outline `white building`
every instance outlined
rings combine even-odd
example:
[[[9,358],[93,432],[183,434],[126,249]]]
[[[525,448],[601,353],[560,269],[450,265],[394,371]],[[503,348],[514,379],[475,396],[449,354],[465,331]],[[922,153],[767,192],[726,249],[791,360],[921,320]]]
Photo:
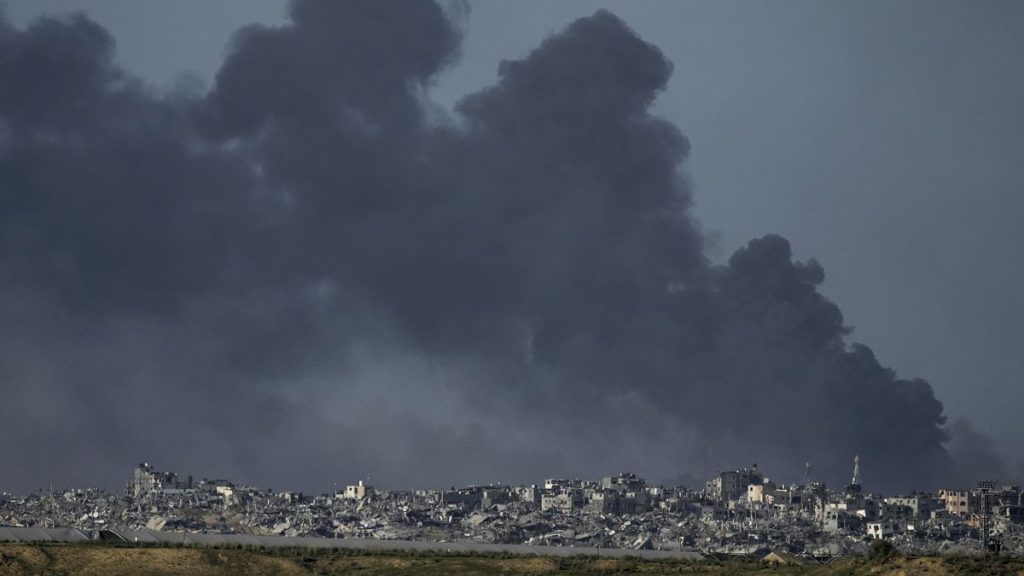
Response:
[[[867,534],[869,536],[876,540],[890,538],[894,535],[894,528],[892,523],[887,521],[882,522],[868,522],[866,526]]]
[[[372,486],[366,485],[361,479],[357,485],[347,485],[341,496],[346,499],[355,500],[360,500],[374,494],[374,490]]]

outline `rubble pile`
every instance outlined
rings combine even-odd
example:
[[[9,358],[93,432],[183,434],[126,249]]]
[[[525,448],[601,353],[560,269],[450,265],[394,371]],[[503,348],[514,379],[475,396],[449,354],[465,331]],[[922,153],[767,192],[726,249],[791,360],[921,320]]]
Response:
[[[839,492],[812,481],[801,485],[776,485],[754,469],[722,472],[700,489],[653,486],[629,473],[593,481],[550,479],[541,486],[474,486],[451,490],[379,491],[361,482],[336,493],[312,496],[290,492],[271,492],[222,480],[184,481],[175,475],[155,472],[148,464],[142,464],[125,491],[115,493],[96,489],[49,490],[23,496],[0,494],[0,526],[53,528],[73,527],[83,531],[132,530],[443,542],[475,542],[545,546],[648,550],[690,550],[722,555],[754,555],[770,551],[824,558],[865,552],[871,540],[886,539],[907,552],[946,554],[997,548],[1008,554],[1024,554],[1024,509],[1019,488],[986,483],[973,490],[952,490],[887,498],[862,492],[855,472],[854,482]]]

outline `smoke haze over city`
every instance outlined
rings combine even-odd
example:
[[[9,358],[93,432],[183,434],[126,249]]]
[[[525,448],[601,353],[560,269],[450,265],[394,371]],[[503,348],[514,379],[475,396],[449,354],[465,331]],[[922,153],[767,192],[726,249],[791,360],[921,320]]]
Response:
[[[775,230],[762,231],[728,249],[697,208],[730,177],[701,181],[699,139],[660,111],[703,54],[667,55],[615,9],[585,5],[524,53],[505,54],[494,79],[449,98],[460,87],[445,83],[483,40],[472,37],[476,4],[294,0],[279,21],[248,25],[235,32],[210,78],[186,76],[165,87],[126,67],[113,33],[86,12],[0,20],[0,449],[0,490],[28,490],[48,483],[117,485],[141,459],[175,470],[311,491],[365,477],[389,487],[439,486],[637,471],[653,480],[699,483],[716,471],[758,463],[767,473],[796,480],[811,461],[816,478],[835,485],[847,481],[857,453],[868,488],[899,490],[1020,476],[1019,437],[1021,334],[1002,333],[1005,319],[1024,320],[1014,293],[1024,285],[1020,254],[1000,252],[1024,233],[991,219],[991,236],[968,246],[994,247],[955,275],[980,279],[948,286],[971,316],[989,317],[994,337],[1017,363],[973,364],[977,381],[955,381],[949,390],[978,387],[992,411],[952,409],[936,385],[882,359],[850,324],[824,284],[832,263]],[[877,268],[861,269],[857,283],[888,275],[927,276],[947,244],[909,252],[877,240],[874,221],[857,235],[844,228],[830,242],[876,253]],[[973,163],[1005,176],[995,187],[999,212],[1019,220],[1024,173],[1012,160],[1024,147],[1019,106],[984,138],[1006,137],[1005,155]],[[934,213],[925,187],[911,210],[927,223],[888,221],[922,243],[932,242],[916,226],[958,236],[980,198],[936,195]],[[769,171],[826,174],[797,221],[814,221],[817,202],[883,212],[891,208],[872,192],[829,191],[828,166],[767,165]],[[792,130],[880,149],[929,171],[929,158],[918,150],[895,150],[839,118],[834,125]],[[1021,24],[1019,5],[994,3],[979,9]],[[953,310],[947,337],[970,351],[981,336],[955,329]],[[731,169],[740,173],[767,167],[738,153]],[[839,71],[866,66],[855,54],[832,64]],[[768,159],[773,140],[790,147],[793,136],[782,130],[764,143]],[[670,12],[682,19],[711,5],[681,5]],[[998,303],[984,290],[993,275],[1001,284]],[[1018,104],[1024,92],[1019,78],[1007,89]],[[761,197],[732,209],[757,213]],[[956,67],[963,53],[954,45],[945,56]],[[1001,18],[975,15],[984,30]],[[936,4],[942,16],[967,6]],[[771,5],[801,13],[799,4]],[[1010,36],[998,28],[991,42]]]

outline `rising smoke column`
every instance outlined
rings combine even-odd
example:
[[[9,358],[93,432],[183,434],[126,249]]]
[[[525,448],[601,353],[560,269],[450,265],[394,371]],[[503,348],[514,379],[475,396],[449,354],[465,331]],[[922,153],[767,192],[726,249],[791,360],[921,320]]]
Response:
[[[785,476],[811,460],[829,483],[843,482],[853,454],[860,453],[869,484],[885,488],[924,487],[951,474],[942,407],[925,381],[900,379],[864,346],[850,344],[840,310],[817,291],[825,275],[817,262],[794,262],[788,242],[777,235],[756,239],[719,267],[706,261],[700,228],[690,215],[691,188],[680,172],[690,144],[676,127],[648,111],[673,70],[663,55],[607,11],[576,21],[521,60],[503,62],[498,83],[459,102],[460,122],[432,122],[425,88],[459,55],[459,31],[435,3],[294,1],[289,24],[242,29],[208,93],[157,94],[112,64],[113,40],[85,16],[40,20],[24,31],[0,26],[0,286],[4,296],[0,373],[9,399],[0,410],[7,429],[27,431],[31,445],[64,446],[55,453],[90,478],[106,481],[141,457],[293,484],[377,467],[400,484],[530,480],[556,473],[599,475],[625,467],[664,477],[758,463]],[[0,443],[26,471],[0,480],[25,483],[65,470],[18,439]],[[387,368],[365,370],[367,353]]]

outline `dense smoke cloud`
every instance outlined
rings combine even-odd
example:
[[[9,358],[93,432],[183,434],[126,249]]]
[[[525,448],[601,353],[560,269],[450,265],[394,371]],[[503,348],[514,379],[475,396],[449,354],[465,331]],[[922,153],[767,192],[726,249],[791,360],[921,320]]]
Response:
[[[860,454],[866,483],[887,490],[958,480],[942,409],[926,381],[900,379],[864,346],[850,344],[839,308],[817,292],[825,274],[818,262],[794,262],[788,241],[775,235],[753,240],[720,267],[706,261],[701,230],[689,214],[691,187],[680,171],[690,145],[676,127],[648,112],[673,70],[662,54],[607,11],[580,19],[521,60],[503,62],[497,84],[463,99],[450,119],[430,104],[425,90],[458,56],[461,34],[438,5],[418,0],[381,2],[296,0],[287,26],[243,28],[208,92],[156,93],[113,64],[113,39],[85,15],[40,19],[22,31],[0,23],[0,368],[3,391],[2,487],[26,488],[56,479],[113,484],[139,459],[188,472],[314,489],[368,475],[387,486],[535,480],[556,474],[595,476],[628,468],[660,480],[751,464],[794,479],[811,460],[820,480],[844,482],[854,454]]]

